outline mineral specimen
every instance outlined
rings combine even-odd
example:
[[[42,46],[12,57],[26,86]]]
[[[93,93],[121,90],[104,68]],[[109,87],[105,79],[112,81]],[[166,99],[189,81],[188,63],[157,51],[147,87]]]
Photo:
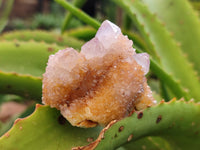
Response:
[[[50,56],[46,70],[43,76],[43,103],[59,109],[61,113],[72,125],[82,127],[93,127],[99,124],[102,125],[107,125],[110,121],[122,119],[127,116],[134,110],[141,110],[148,106],[153,105],[155,101],[152,96],[151,90],[147,84],[145,76],[149,69],[149,59],[148,54],[144,53],[136,54],[135,50],[132,47],[133,42],[123,35],[119,27],[109,21],[105,20],[97,32],[96,36],[84,45],[82,46],[80,54],[72,48],[61,50],[54,55]]]

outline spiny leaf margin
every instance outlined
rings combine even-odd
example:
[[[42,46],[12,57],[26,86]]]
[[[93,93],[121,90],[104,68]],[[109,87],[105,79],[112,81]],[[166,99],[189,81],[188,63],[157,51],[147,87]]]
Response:
[[[53,150],[57,149],[62,150],[70,149],[75,146],[82,145],[89,143],[93,139],[97,138],[99,131],[103,128],[99,127],[87,129],[75,127],[71,126],[65,119],[61,117],[60,112],[54,108],[54,110],[48,106],[44,106],[37,104],[36,109],[33,114],[26,118],[22,119],[17,119],[14,124],[12,128],[0,138],[0,149],[12,150],[15,149],[25,150],[26,149],[33,150],[37,149],[48,150]]]
[[[199,130],[200,132],[200,122],[199,118],[200,112],[200,104],[194,103],[193,101],[187,102],[182,100],[176,101],[175,99],[168,102],[163,101],[157,105],[138,112],[134,112],[133,115],[122,120],[118,121],[114,120],[105,128],[101,132],[97,140],[87,146],[74,148],[74,150],[93,150],[91,149],[100,150],[102,149],[107,150],[112,150],[128,142],[137,140],[146,136],[158,136],[163,137],[167,139],[172,139],[175,144],[177,140],[177,145],[173,145],[175,149],[180,149],[187,150],[188,148],[196,150],[198,149],[200,145],[199,141],[200,137]],[[183,142],[181,143],[181,139]]]

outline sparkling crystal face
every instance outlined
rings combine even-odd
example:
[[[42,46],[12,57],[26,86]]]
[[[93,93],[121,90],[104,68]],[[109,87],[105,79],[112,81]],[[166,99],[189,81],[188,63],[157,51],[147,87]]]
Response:
[[[102,24],[94,38],[82,46],[81,52],[79,53],[72,48],[68,48],[64,50],[61,50],[54,55],[50,56],[46,70],[43,76],[43,103],[59,109],[61,113],[72,125],[82,127],[93,127],[99,124],[106,125],[111,121],[117,119],[121,119],[129,114],[134,109],[143,109],[148,106],[154,104],[154,100],[150,89],[146,82],[145,74],[149,71],[149,59],[148,54],[144,53],[140,54],[136,54],[134,49],[132,47],[133,42],[123,35],[119,27],[109,21],[105,20]]]
[[[142,70],[144,71],[145,75],[149,72],[150,63],[149,60],[149,55],[146,53],[139,53],[141,54],[137,54],[133,55],[134,58],[138,64],[142,66]]]
[[[118,37],[121,35],[121,31],[119,27],[107,20],[103,22],[101,26],[97,32],[95,37],[99,40],[104,47],[104,49],[108,49],[113,43],[117,42]]]

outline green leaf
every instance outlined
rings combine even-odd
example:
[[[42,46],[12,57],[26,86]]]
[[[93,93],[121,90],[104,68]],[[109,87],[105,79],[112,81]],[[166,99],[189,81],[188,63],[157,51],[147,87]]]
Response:
[[[142,33],[146,33],[145,35],[147,40],[153,43],[156,51],[160,57],[161,65],[168,73],[174,75],[180,82],[189,92],[193,98],[197,100],[200,96],[200,87],[199,80],[194,70],[191,65],[188,61],[184,56],[180,48],[177,44],[173,39],[170,34],[165,28],[157,19],[155,15],[151,14],[145,5],[143,4],[138,0],[131,1],[129,0],[113,0],[122,7],[123,7],[126,12],[136,21],[138,21],[138,26]]]
[[[42,80],[41,78],[35,77],[28,75],[23,75],[15,73],[9,73],[1,72],[0,70],[0,93],[3,94],[15,94],[24,97],[28,99],[34,99],[39,101],[39,102],[41,101],[42,91]]]
[[[83,40],[88,41],[94,37],[97,31],[97,30],[91,27],[87,26],[83,27],[81,27],[73,29],[68,30],[63,34],[69,36],[70,36]]]
[[[56,52],[60,49],[63,49],[63,47],[60,47],[54,44],[54,45],[47,44],[43,42],[38,43],[33,41],[27,42],[21,42],[17,41],[13,42],[9,41],[2,41],[4,42],[0,42],[1,45],[0,50],[0,93],[5,94],[15,94],[27,98],[35,99],[40,101],[41,100],[42,90],[42,84],[41,79],[42,75],[45,71],[46,64],[50,55]]]
[[[59,111],[55,109],[50,108],[49,106],[45,106],[37,105],[35,112],[30,116],[24,119],[18,119],[16,120],[12,129],[5,134],[0,138],[0,149],[9,150],[17,149],[24,150],[40,150],[38,149],[45,150],[57,150],[55,149],[64,150],[69,150],[75,146],[88,144],[91,140],[97,138],[99,131],[103,128],[99,127],[93,128],[88,129],[73,127],[61,116]]]
[[[161,102],[161,103],[157,105],[139,112],[136,112],[131,116],[117,122],[115,121],[111,122],[104,130],[102,130],[97,140],[82,149],[87,148],[98,150],[111,150],[115,149],[123,144],[136,141],[137,140],[147,136],[159,136],[165,139],[169,142],[173,149],[178,149],[187,150],[189,149],[198,150],[200,145],[199,141],[200,139],[200,134],[198,134],[200,130],[200,121],[199,117],[200,113],[200,104],[195,104],[194,102],[190,102],[178,101],[173,100],[168,103]]]
[[[79,40],[75,38],[65,35],[61,35],[54,32],[50,32],[42,30],[21,30],[19,31],[13,31],[4,33],[1,37],[0,35],[0,40],[7,40],[11,41],[15,40],[22,41],[28,41],[32,40],[40,42],[43,41],[50,44],[56,43],[57,45],[67,47],[72,47],[76,49],[81,49],[81,46],[85,43],[81,40]]]
[[[52,54],[56,52],[60,49],[65,49],[62,47],[60,47],[54,44],[54,45],[47,44],[43,42],[38,43],[33,41],[28,42],[12,41],[2,41],[1,43],[0,41],[1,46],[0,47],[0,70],[6,72],[14,72],[20,74],[33,75],[31,76],[41,77],[42,75],[45,71],[46,64],[48,60],[50,54]]]
[[[151,137],[147,137],[140,139],[139,140],[128,143],[117,149],[118,150],[129,150],[133,149],[138,150],[172,150],[171,146],[170,146],[169,142],[168,142],[164,139],[159,137],[155,137],[153,136]],[[124,148],[122,149],[119,148]]]
[[[187,0],[143,0],[143,1],[148,7],[151,12],[156,14],[158,17],[164,24],[169,31],[172,32],[173,36],[180,44],[182,50],[187,54],[190,61],[194,64],[194,68],[198,70],[200,76],[200,63],[199,59],[200,55],[200,21],[194,10],[190,4]]]

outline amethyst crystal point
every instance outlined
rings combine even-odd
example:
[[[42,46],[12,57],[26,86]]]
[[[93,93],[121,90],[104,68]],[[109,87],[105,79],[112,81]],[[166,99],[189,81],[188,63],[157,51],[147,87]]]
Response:
[[[137,54],[133,55],[134,58],[138,64],[142,66],[142,71],[143,69],[145,76],[149,71],[150,64],[149,55],[146,53],[139,53],[141,54]]]
[[[107,20],[103,22],[101,26],[97,32],[95,37],[102,43],[105,49],[108,49],[113,43],[117,42],[117,38],[122,34],[120,28],[111,22]]]

